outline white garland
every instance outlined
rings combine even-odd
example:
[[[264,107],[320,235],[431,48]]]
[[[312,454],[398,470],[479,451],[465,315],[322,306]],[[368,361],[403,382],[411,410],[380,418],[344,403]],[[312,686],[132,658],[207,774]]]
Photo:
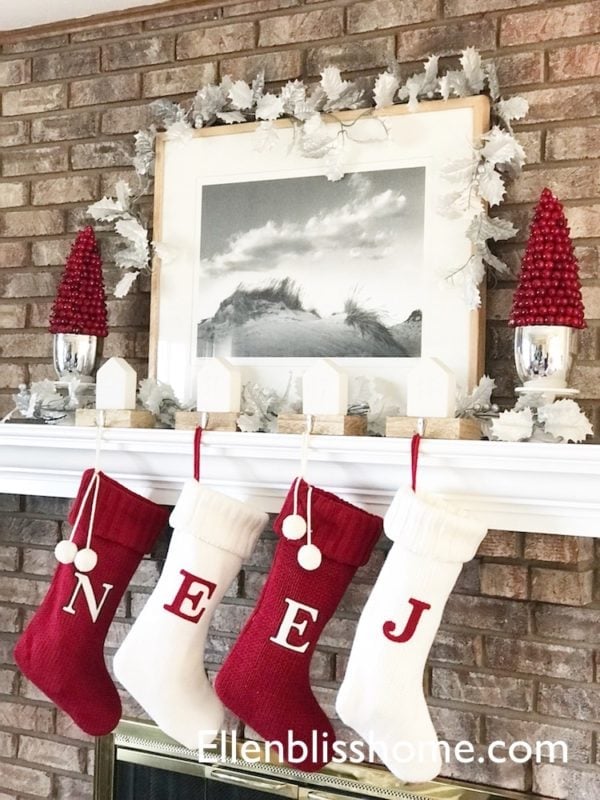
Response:
[[[370,108],[383,108],[392,104],[407,103],[410,110],[415,110],[420,100],[472,96],[487,92],[492,101],[492,127],[475,147],[471,158],[449,164],[445,172],[446,181],[467,186],[462,192],[451,192],[443,199],[444,213],[453,216],[468,212],[474,215],[466,233],[473,246],[473,254],[466,264],[460,265],[448,278],[462,285],[466,302],[471,309],[480,306],[479,286],[488,267],[500,274],[508,273],[506,265],[489,250],[488,242],[509,239],[517,233],[510,221],[488,216],[487,208],[499,205],[504,197],[506,180],[518,175],[525,161],[524,151],[513,135],[512,122],[525,116],[529,107],[523,97],[501,98],[494,62],[483,60],[474,47],[462,51],[459,69],[438,73],[438,56],[428,57],[422,72],[414,74],[401,84],[397,62],[375,79],[372,96],[357,82],[343,79],[339,69],[332,66],[325,67],[317,84],[310,86],[299,80],[290,81],[276,94],[265,90],[264,74],[259,74],[251,84],[225,76],[219,85],[210,84],[199,89],[188,108],[168,100],[157,100],[150,105],[156,120],[150,128],[136,133],[133,164],[140,181],[148,183],[154,172],[154,140],[158,130],[164,130],[169,138],[183,141],[192,137],[194,129],[220,124],[234,124],[252,121],[260,123],[255,133],[258,149],[268,149],[279,137],[273,121],[282,118],[292,119],[295,129],[295,147],[304,157],[319,160],[328,179],[337,181],[344,176],[343,151],[345,138],[352,139],[352,125],[338,121],[339,127],[324,124],[321,114],[364,108],[367,117]],[[125,296],[139,275],[149,270],[152,247],[156,252],[161,243],[150,243],[147,229],[137,208],[137,200],[127,182],[119,181],[114,199],[106,197],[89,207],[88,212],[94,220],[112,222],[125,247],[117,254],[116,264],[125,271],[115,290],[115,297]],[[388,134],[382,121],[382,137]]]

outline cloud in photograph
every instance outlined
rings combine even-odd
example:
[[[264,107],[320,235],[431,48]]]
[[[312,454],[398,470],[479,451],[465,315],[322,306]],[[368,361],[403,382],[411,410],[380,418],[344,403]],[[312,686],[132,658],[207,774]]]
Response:
[[[329,253],[344,251],[351,258],[381,259],[387,255],[399,232],[395,224],[406,208],[406,198],[402,192],[392,189],[387,189],[371,196],[372,187],[368,177],[357,173],[350,177],[354,194],[352,201],[326,212],[312,216],[302,223],[269,221],[262,225],[232,236],[223,250],[202,261],[203,273],[212,276],[223,275],[228,273],[275,270],[291,258],[321,258]]]

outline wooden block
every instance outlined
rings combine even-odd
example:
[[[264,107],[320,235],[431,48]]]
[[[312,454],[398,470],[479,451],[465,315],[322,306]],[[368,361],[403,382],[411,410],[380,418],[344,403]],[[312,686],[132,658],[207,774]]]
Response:
[[[155,428],[155,418],[151,411],[143,410],[111,410],[103,410],[104,418],[104,427],[119,428]],[[92,408],[88,409],[76,409],[75,425],[82,426],[95,427],[97,424],[98,410]]]
[[[454,418],[424,418],[424,438],[457,440],[455,439],[478,440],[482,437],[480,422],[474,419]],[[419,417],[401,417],[387,417],[385,437],[411,438],[418,430]]]
[[[238,412],[209,412],[187,411],[178,411],[175,415],[175,429],[180,430],[195,430],[199,425],[208,431],[235,432],[237,429]]]
[[[316,415],[312,417],[312,423],[311,434],[318,435],[363,436],[367,434],[367,417],[362,415],[343,415]],[[307,414],[280,414],[277,421],[277,433],[300,434],[306,432]]]

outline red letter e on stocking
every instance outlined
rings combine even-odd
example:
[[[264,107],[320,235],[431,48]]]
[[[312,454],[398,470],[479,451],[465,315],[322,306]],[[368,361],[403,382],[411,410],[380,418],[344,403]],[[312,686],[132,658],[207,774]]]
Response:
[[[204,613],[206,607],[201,605],[204,598],[210,599],[216,587],[215,583],[205,580],[190,573],[181,568],[180,573],[183,577],[180,587],[175,598],[171,604],[166,604],[162,607],[168,611],[181,618],[194,623],[198,622]]]

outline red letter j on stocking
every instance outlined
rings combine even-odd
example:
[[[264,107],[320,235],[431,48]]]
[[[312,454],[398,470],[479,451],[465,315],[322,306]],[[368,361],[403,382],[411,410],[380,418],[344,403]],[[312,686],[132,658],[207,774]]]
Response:
[[[400,633],[395,633],[396,627],[396,623],[392,620],[386,621],[383,625],[383,634],[390,640],[396,643],[403,643],[407,642],[412,638],[414,634],[423,612],[431,608],[431,605],[422,601],[410,597],[409,602],[412,607],[412,611],[404,628]]]

